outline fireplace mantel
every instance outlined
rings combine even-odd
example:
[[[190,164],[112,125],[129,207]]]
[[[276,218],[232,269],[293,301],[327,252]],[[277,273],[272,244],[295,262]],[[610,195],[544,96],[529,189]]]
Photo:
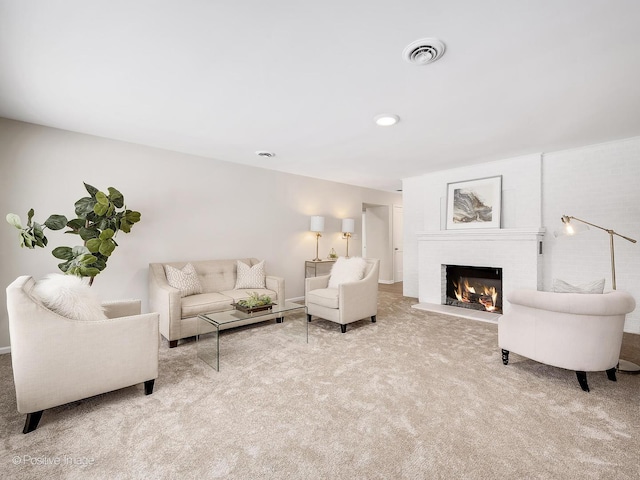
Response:
[[[445,296],[443,279],[444,265],[463,265],[485,267],[498,267],[503,269],[503,292],[508,296],[509,292],[518,288],[540,289],[542,280],[541,243],[545,233],[544,228],[530,227],[532,228],[448,230],[417,233],[419,257],[419,301],[423,304],[442,305]],[[510,307],[508,300],[503,302],[505,311]]]
[[[422,232],[417,235],[418,241],[507,241],[529,241],[541,239],[545,233],[545,228],[525,228],[523,229],[484,229],[462,230],[448,230],[428,232]]]

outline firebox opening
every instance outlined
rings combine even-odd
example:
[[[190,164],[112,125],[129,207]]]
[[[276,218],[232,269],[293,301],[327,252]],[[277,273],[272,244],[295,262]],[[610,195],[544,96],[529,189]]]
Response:
[[[445,304],[459,307],[495,313],[502,313],[502,268],[446,265],[446,300]]]

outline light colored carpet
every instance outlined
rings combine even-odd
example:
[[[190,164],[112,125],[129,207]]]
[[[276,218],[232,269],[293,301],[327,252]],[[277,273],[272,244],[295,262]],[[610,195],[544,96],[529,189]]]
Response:
[[[45,411],[38,430],[23,436],[24,415],[17,414],[9,355],[0,356],[0,390],[3,445],[0,466],[1,478],[24,479],[55,478],[401,479],[501,479],[637,479],[640,475],[640,376],[618,374],[618,383],[608,381],[604,372],[589,374],[590,393],[582,392],[573,372],[542,365],[513,354],[509,366],[502,366],[495,325],[413,310],[413,300],[382,291],[377,324],[365,320],[352,325],[344,336],[336,324],[315,320],[310,326],[310,343],[305,345],[300,336],[305,317],[222,333],[222,367],[219,374],[196,358],[195,342],[186,342],[171,350],[164,342],[160,351],[160,373],[153,395],[144,396],[142,384]],[[41,465],[58,460],[60,465]]]

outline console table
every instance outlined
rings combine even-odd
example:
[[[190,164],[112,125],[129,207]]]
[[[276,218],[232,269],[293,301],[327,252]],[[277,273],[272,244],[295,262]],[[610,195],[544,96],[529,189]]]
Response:
[[[325,259],[327,260],[311,261],[305,261],[305,278],[311,277],[315,277],[319,275],[325,275],[329,274],[333,265],[337,261],[334,259]]]

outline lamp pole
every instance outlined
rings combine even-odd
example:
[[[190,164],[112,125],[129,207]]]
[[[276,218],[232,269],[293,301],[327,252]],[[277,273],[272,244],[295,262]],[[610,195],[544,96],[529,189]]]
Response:
[[[563,215],[561,219],[564,224],[569,228],[571,220],[574,220],[586,224],[604,231],[608,233],[610,237],[610,252],[611,260],[612,282],[612,286],[613,290],[616,290],[615,264],[614,243],[614,234],[632,243],[636,243],[636,240],[620,234],[611,229],[608,229],[600,226],[572,216]],[[640,367],[634,363],[623,359],[619,359],[618,368],[619,371],[630,373],[640,373]]]

